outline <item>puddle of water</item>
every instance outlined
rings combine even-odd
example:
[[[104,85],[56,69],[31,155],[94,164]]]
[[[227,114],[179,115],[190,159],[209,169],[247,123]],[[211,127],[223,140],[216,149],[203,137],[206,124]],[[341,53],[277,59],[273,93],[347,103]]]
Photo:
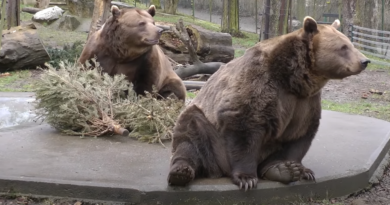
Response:
[[[31,123],[35,119],[36,115],[34,111],[33,110],[34,108],[32,102],[36,99],[32,97],[1,97],[0,100],[0,129],[14,126],[26,123]]]

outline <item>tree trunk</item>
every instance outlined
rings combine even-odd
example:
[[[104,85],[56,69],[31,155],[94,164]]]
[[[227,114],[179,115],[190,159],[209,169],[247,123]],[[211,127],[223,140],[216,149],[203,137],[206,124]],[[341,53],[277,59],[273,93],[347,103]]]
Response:
[[[44,9],[48,7],[50,2],[50,0],[36,0],[36,2],[35,7],[38,8]]]
[[[270,25],[270,4],[271,6],[270,0],[266,0],[265,4],[264,21],[264,40],[265,40],[269,39]]]
[[[278,34],[279,16],[280,15],[281,1],[271,1],[271,5],[270,7],[271,11],[269,24],[269,38],[272,38],[277,36]]]
[[[230,61],[234,58],[234,49],[232,45],[232,38],[230,34],[218,32],[213,32],[194,25],[187,25],[186,29],[189,35],[195,51],[199,59],[203,62],[222,62],[226,63]],[[172,31],[165,31],[160,38],[159,44],[163,50],[165,54],[177,62],[183,64],[189,63],[193,63],[189,54],[189,52],[185,44],[181,41],[178,38]]]
[[[297,20],[301,21],[301,23],[306,15],[306,0],[297,0]]]
[[[105,23],[109,16],[111,8],[111,0],[95,0],[94,5],[94,9],[92,18],[89,32],[88,34],[88,38],[103,24]]]
[[[8,0],[7,3],[7,9],[6,7],[7,13],[6,20],[7,18],[7,24],[6,29],[10,29],[11,27],[15,27],[20,25],[20,0],[14,0],[10,1]]]
[[[224,32],[229,33],[234,36],[238,35],[239,36],[240,35],[239,26],[239,4],[238,0],[223,0],[223,16],[222,20],[221,31]]]
[[[352,23],[353,25],[353,19],[355,8],[354,9],[355,1],[356,0],[343,0],[343,5],[342,10],[343,16],[341,24],[343,28],[342,29],[344,34],[347,36],[349,35],[349,28]]]
[[[24,7],[26,8],[22,8],[22,11],[27,13],[34,14],[42,10],[42,9],[30,7]]]
[[[175,15],[176,13],[179,0],[165,0],[164,3],[164,12],[166,13],[173,14]]]
[[[2,41],[2,46],[0,52],[0,72],[19,69],[24,68],[28,68],[37,66],[42,65],[46,62],[50,60],[50,58],[39,37],[36,31],[34,24],[31,24],[27,26],[23,26],[13,27],[9,30],[5,30],[2,32],[3,36]]]
[[[288,5],[287,4],[287,0],[280,0],[281,3],[280,8],[279,14],[278,29],[278,34],[281,35],[285,34],[286,33],[284,28],[285,24],[286,23],[287,23],[286,19],[287,13],[287,9]]]
[[[161,9],[161,1],[159,0],[151,0],[151,4],[155,5],[156,9]]]

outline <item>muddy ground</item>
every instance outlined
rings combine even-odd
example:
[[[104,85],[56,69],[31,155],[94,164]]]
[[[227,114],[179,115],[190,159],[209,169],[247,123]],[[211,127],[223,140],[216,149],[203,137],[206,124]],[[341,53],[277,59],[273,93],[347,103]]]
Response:
[[[374,68],[370,65],[368,69],[358,75],[349,77],[345,79],[330,81],[323,90],[323,108],[333,110],[364,115],[390,121],[390,67],[381,67],[375,66]],[[311,199],[298,202],[291,202],[291,204],[300,204],[304,205],[309,204],[345,204],[362,205],[366,204],[375,205],[384,205],[390,204],[390,169],[387,168],[379,184],[374,184],[365,190],[340,198],[321,200]],[[39,205],[44,204],[70,204],[75,205],[88,204],[105,204],[101,202],[81,201],[70,199],[37,198],[31,197],[10,195],[4,196],[0,196],[0,205],[21,204]],[[47,26],[38,26],[42,40],[46,46],[53,46],[53,47],[74,41],[86,39],[86,33],[71,32],[67,33],[61,32],[61,35],[69,36],[69,38],[62,38],[61,42],[57,44],[56,38],[60,31],[54,31]],[[39,80],[41,70],[32,70],[18,74],[16,72],[12,75],[21,75],[11,83],[3,85],[0,82],[0,88],[3,86],[2,90],[15,91],[30,91],[30,86],[35,80]]]

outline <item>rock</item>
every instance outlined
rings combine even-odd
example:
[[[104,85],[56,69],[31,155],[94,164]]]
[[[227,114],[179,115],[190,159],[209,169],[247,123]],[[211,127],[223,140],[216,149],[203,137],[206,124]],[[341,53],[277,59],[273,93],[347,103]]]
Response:
[[[358,199],[353,200],[351,203],[351,205],[367,205],[363,199],[358,198]]]
[[[73,31],[81,24],[79,20],[74,16],[70,15],[64,15],[60,20],[59,25],[59,29],[65,30],[69,30]]]
[[[42,22],[51,22],[61,17],[64,11],[64,10],[58,7],[59,6],[53,6],[55,7],[50,7],[46,9],[44,9],[34,14],[33,18],[32,19],[33,21]]]
[[[293,30],[293,31],[297,30],[301,28],[301,22],[298,20],[293,19],[291,23]]]
[[[93,14],[94,4],[94,0],[66,0],[66,2],[68,6],[68,10],[72,15],[83,18],[91,18]]]

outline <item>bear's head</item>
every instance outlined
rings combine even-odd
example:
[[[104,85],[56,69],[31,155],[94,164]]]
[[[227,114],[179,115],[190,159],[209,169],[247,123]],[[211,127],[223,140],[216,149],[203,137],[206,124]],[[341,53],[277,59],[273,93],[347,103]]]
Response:
[[[314,19],[310,17],[305,17],[303,24],[303,35],[312,40],[312,58],[314,61],[314,66],[313,71],[323,77],[330,79],[341,79],[353,75],[358,74],[364,70],[370,62],[370,60],[354,47],[350,40],[342,33],[337,30],[340,25],[340,20],[335,20],[331,26],[327,25],[318,25]]]
[[[111,47],[109,50],[112,55],[119,59],[125,59],[130,60],[135,58],[144,53],[159,42],[159,39],[163,30],[155,25],[153,17],[156,13],[156,9],[154,5],[151,5],[147,10],[143,10],[134,8],[124,9],[120,9],[115,5],[111,7],[112,17],[108,19],[106,23],[102,27],[101,35],[105,40],[105,44]]]

